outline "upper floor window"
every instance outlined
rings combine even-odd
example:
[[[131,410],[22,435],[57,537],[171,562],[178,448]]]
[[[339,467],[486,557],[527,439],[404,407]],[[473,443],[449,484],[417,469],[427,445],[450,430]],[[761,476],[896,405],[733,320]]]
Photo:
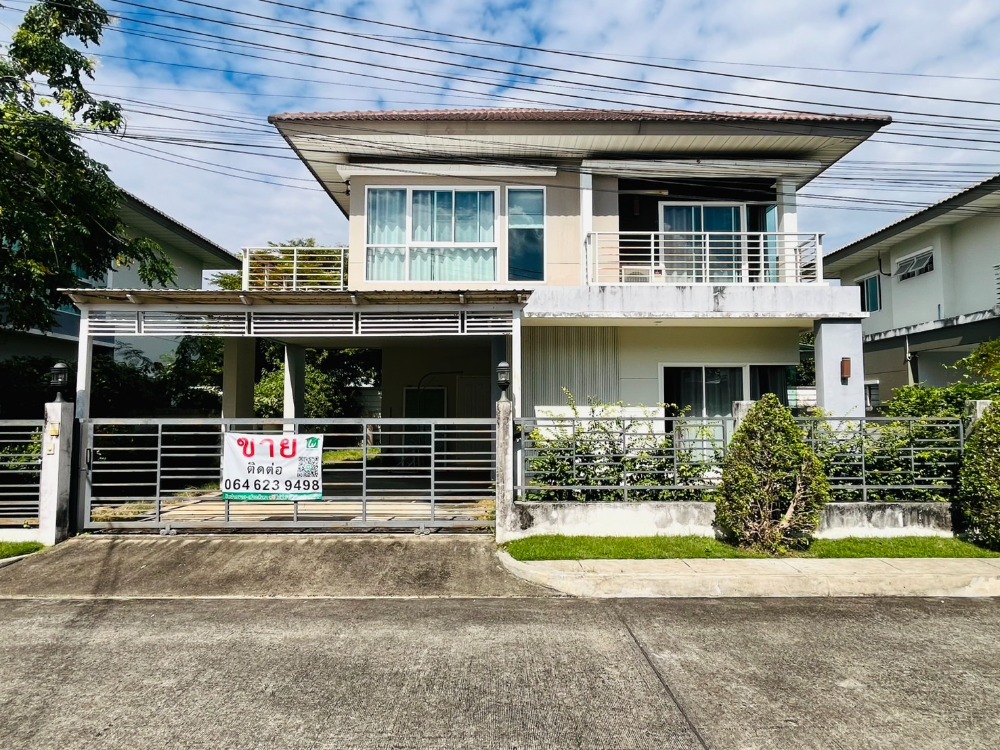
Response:
[[[870,312],[876,312],[881,310],[881,279],[879,273],[859,280],[858,282],[861,292],[861,307],[863,311]]]
[[[897,279],[901,281],[929,272],[933,270],[933,251],[930,249],[898,261],[894,274]]]
[[[543,189],[510,188],[508,192],[508,280],[513,281],[544,281],[544,250],[545,198]]]
[[[370,188],[368,192],[367,217],[366,279],[383,281],[496,281],[496,190],[454,189]]]

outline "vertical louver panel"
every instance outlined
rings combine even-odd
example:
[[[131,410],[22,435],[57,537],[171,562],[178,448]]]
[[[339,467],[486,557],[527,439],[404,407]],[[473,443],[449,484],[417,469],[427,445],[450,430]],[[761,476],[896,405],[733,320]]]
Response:
[[[616,402],[619,398],[619,358],[618,329],[613,327],[541,327],[527,326],[522,329],[523,339],[522,391],[525,401],[524,414],[531,415],[536,405],[565,405],[566,399],[563,388],[569,389],[580,404],[586,404],[588,397],[593,397],[603,402]]]

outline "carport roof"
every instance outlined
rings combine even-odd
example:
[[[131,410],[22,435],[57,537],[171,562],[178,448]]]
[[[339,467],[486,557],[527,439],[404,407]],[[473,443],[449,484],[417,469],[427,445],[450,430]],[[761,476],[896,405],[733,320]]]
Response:
[[[290,305],[352,306],[359,305],[461,305],[475,304],[519,306],[525,304],[531,293],[530,289],[514,289],[455,291],[432,290],[326,291],[255,291],[148,289],[70,289],[62,290],[76,305],[162,305],[166,304],[185,305],[215,305],[240,304],[249,306]]]

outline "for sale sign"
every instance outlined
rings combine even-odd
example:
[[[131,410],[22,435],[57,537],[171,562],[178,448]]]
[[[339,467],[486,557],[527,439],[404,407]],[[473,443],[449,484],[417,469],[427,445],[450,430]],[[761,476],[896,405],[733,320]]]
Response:
[[[273,435],[225,433],[222,488],[224,499],[238,501],[322,500],[322,437],[305,435]]]

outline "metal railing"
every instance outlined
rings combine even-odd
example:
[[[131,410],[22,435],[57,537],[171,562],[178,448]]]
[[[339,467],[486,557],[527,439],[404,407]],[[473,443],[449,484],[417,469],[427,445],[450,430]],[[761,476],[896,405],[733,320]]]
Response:
[[[82,524],[87,528],[127,527],[142,528],[187,527],[276,528],[289,527],[490,527],[495,493],[495,421],[491,419],[174,419],[95,419],[82,422],[84,499]],[[305,434],[322,436],[322,500],[247,502],[225,500],[221,491],[223,433],[228,430],[244,433]]]
[[[953,497],[965,444],[965,424],[960,418],[906,417],[831,418],[801,417],[797,421],[803,429],[807,442],[820,458],[828,477],[833,497],[836,501],[948,501]]]
[[[793,284],[822,282],[822,235],[812,233],[746,232],[596,232],[588,235],[585,248],[589,284]]]
[[[710,419],[647,417],[571,417],[520,418],[515,420],[515,434],[519,436],[518,478],[515,482],[515,490],[520,499],[540,501],[618,501],[697,500],[717,485],[721,466],[734,424],[731,418]]]
[[[347,289],[347,266],[348,250],[344,247],[263,247],[263,248],[243,248],[243,289],[249,291],[285,291],[338,290]]]
[[[39,514],[39,496],[41,469],[43,420],[0,420],[0,526],[37,526]]]
[[[515,491],[519,499],[533,501],[635,501],[706,500],[718,488],[728,444],[736,426],[731,418],[604,417],[523,418],[515,420],[515,434],[520,435]],[[950,500],[954,494],[965,441],[965,428],[961,418],[858,418],[798,417],[795,421],[825,468],[831,487],[831,500],[839,502],[864,501],[893,502]]]

